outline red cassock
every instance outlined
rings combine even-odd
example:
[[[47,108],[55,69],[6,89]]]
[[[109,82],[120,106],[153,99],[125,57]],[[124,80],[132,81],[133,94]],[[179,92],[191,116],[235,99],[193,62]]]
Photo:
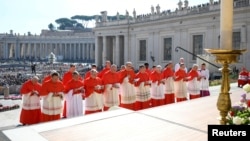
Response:
[[[249,73],[246,71],[241,71],[239,74],[238,83],[238,87],[242,87],[246,84],[248,83],[248,79]]]
[[[40,95],[43,96],[48,96],[50,92],[51,93],[62,93],[66,90],[63,89],[65,89],[63,83],[59,80],[55,82],[51,81],[53,80],[48,80],[50,81],[45,82],[42,86]],[[61,114],[53,114],[49,115],[42,112],[42,119],[43,123],[45,121],[49,121],[56,120],[60,119]],[[51,105],[53,105],[53,100],[52,103],[48,103]],[[44,106],[48,106],[47,105],[43,105],[43,107],[44,109]],[[44,100],[45,102],[45,99]]]
[[[111,70],[108,71],[103,75],[102,80],[104,85],[108,84],[112,84],[119,83],[119,76],[118,72],[114,72],[116,73],[109,71]]]
[[[149,77],[148,73],[142,73],[138,72],[135,76],[135,79],[139,79],[135,84],[135,86],[139,86],[142,82],[149,81]],[[148,83],[148,85],[149,85],[149,84]]]
[[[68,93],[70,90],[78,88],[83,87],[83,81],[79,80],[77,80],[71,79],[65,86],[65,93]],[[73,94],[81,93],[81,90],[73,92]]]
[[[85,93],[85,97],[89,97],[94,91],[98,93],[102,94],[103,90],[95,90],[95,86],[99,85],[103,85],[102,80],[98,77],[95,78],[95,79],[91,77],[87,78],[84,82]]]
[[[151,73],[152,73],[150,69],[148,69],[147,67],[146,72],[148,75],[149,77]]]
[[[118,84],[119,82],[119,73],[117,72],[111,72],[110,70],[106,72],[102,77],[102,81],[104,86],[107,85],[111,85]],[[112,95],[111,93],[111,95],[107,93],[105,93],[104,96],[104,101],[108,101],[116,103],[120,103],[119,100],[119,93],[116,94],[118,95]],[[105,111],[109,109],[111,107],[108,107],[104,106],[104,109]],[[118,101],[115,101],[116,98],[114,97],[117,97]],[[114,96],[113,98],[109,96]]]
[[[188,81],[192,80],[197,77],[199,76],[198,72],[194,70],[192,70],[188,73],[187,78],[188,76]]]
[[[39,83],[33,84],[31,80],[27,80],[22,86],[20,90],[20,92],[22,95],[26,95],[30,94],[28,99],[31,100],[31,96],[36,97],[38,98],[35,98],[37,100],[36,103],[33,103],[36,101],[24,102],[23,103],[23,104],[27,104],[29,105],[24,105],[21,111],[20,118],[20,122],[24,124],[32,124],[39,123],[40,121],[41,115],[40,100],[39,96],[37,96],[30,93],[33,91],[37,91],[39,94],[41,90],[41,84]],[[36,104],[37,105],[32,105],[32,103],[35,104]],[[28,108],[23,108],[25,107],[30,107]],[[32,100],[35,99],[33,97]]]
[[[159,73],[155,71],[153,71],[150,76],[150,81],[151,79],[152,83],[157,82],[159,85],[160,82],[163,78],[163,74],[161,73]]]
[[[64,87],[71,79],[72,81],[72,74],[73,76],[72,72],[69,71],[65,73],[62,80]],[[66,103],[67,104],[65,100],[64,102],[63,115],[63,117],[67,118],[66,117],[66,105],[67,107]]]
[[[187,100],[186,93],[187,95],[187,89],[186,84],[183,84],[183,86],[178,83],[175,83],[174,87],[175,91],[175,95],[176,95],[177,102],[179,102]],[[174,77],[175,75],[175,81],[177,82],[182,80],[186,78],[187,76],[187,74],[185,70],[181,69],[179,69],[179,70],[175,72]]]
[[[136,83],[135,81],[135,85],[137,92],[136,94],[142,95],[144,96],[137,96],[136,102],[135,105],[135,110],[140,110],[152,107],[149,105],[151,104],[150,91],[150,84],[147,82],[151,79],[149,79],[149,74],[147,72],[143,73],[139,72],[135,75],[135,79],[139,79]],[[144,88],[145,88],[144,91],[140,90],[139,86],[140,86],[142,82],[143,83],[144,81]],[[146,88],[145,87],[148,87],[148,89]]]
[[[103,85],[102,80],[98,77],[95,78],[89,77],[84,81],[85,97],[86,97],[85,102],[85,107],[88,107],[89,105],[88,100],[89,102],[89,96],[95,92],[98,94],[102,94],[101,95],[103,94],[103,89],[100,89],[98,90],[94,88],[99,85]],[[100,112],[103,110],[101,109],[95,110],[91,111],[93,110],[87,110],[87,108],[85,108],[85,114],[90,114],[98,112]]]
[[[164,91],[163,89],[155,88],[154,89],[154,85],[153,83],[158,84],[156,85],[155,86],[156,87],[161,87],[160,84],[161,86],[161,82],[163,79],[163,74],[161,73],[159,73],[155,71],[153,71],[150,76],[150,80],[152,81],[151,90],[152,88],[151,95],[152,95],[151,99],[152,105],[153,107],[157,106],[164,105],[165,95],[164,96]],[[156,97],[158,98],[153,98]]]
[[[105,68],[99,72],[98,75],[99,78],[102,78],[104,74],[110,70],[110,68]]]
[[[179,81],[187,77],[187,72],[186,74],[185,70],[180,69],[174,74],[176,77],[175,81]]]
[[[135,110],[135,104],[136,100],[135,93],[134,82],[135,74],[134,70],[121,70],[119,73],[119,81],[121,84],[121,95],[120,93],[121,98],[120,107],[127,108],[125,109]],[[131,85],[130,86],[125,88],[122,84],[124,80],[125,76],[126,77],[129,76],[128,81]],[[131,92],[133,92],[133,94],[129,94],[125,93],[126,88],[127,89],[131,89]],[[126,103],[122,102],[126,100]]]
[[[128,70],[123,70],[119,72],[119,79],[120,83],[122,83],[124,78],[128,76],[129,75],[130,76],[129,79],[129,83],[134,84],[135,72],[133,70],[127,71]]]
[[[198,80],[199,82],[198,76],[199,78],[199,75],[197,71],[195,70],[191,70],[188,74],[188,87],[190,99],[192,99],[199,98],[200,96],[200,86]],[[190,83],[191,80],[193,83]]]
[[[88,72],[85,73],[84,79],[88,79],[86,78],[90,77],[91,74],[89,70]]]
[[[168,68],[164,69],[162,73],[163,73],[163,77],[165,78],[172,77],[174,76],[174,72],[171,68]]]
[[[162,73],[163,73],[163,78],[167,79],[166,80],[165,89],[165,104],[175,103],[173,102],[175,102],[174,87],[174,83],[173,79],[174,75],[174,72],[172,68],[166,67],[168,68],[164,69]]]
[[[51,75],[48,75],[43,79],[42,84],[51,79],[52,78]]]
[[[72,78],[72,72],[69,71],[65,73],[62,80],[62,81],[65,86]]]

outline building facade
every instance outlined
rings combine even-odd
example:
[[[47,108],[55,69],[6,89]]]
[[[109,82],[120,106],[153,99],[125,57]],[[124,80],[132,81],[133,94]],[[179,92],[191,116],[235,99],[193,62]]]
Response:
[[[189,69],[193,64],[202,61],[182,50],[176,50],[176,47],[180,47],[196,55],[199,55],[214,64],[214,57],[206,53],[203,49],[210,48],[220,48],[220,1],[215,1],[211,0],[207,3],[195,6],[189,6],[188,0],[182,1],[180,0],[175,11],[165,10],[161,10],[160,6],[151,7],[151,13],[140,15],[136,15],[136,11],[134,10],[131,15],[126,11],[127,18],[124,20],[119,20],[119,13],[117,13],[117,20],[111,21],[107,19],[107,11],[101,13],[102,15],[100,19],[96,19],[96,27],[94,28],[95,36],[95,47],[96,45],[95,60],[97,65],[103,65],[106,60],[110,60],[119,66],[128,61],[134,62],[133,63],[136,68],[141,64],[148,62],[150,66],[155,65],[165,66],[170,61],[177,63],[182,56],[185,60],[186,64]],[[250,0],[234,0],[234,7],[233,40],[233,49],[248,49],[250,46]],[[239,69],[242,66],[246,66],[250,71],[250,65],[248,65],[248,61],[250,58],[250,52],[248,52],[239,57],[239,63],[235,64]],[[210,65],[209,69],[216,71],[219,69]]]
[[[41,35],[31,35],[29,32],[28,35],[19,35],[13,34],[13,32],[11,29],[10,33],[0,34],[0,60],[20,60],[39,61],[47,59],[50,54],[51,53],[55,54],[57,61],[86,62],[94,62],[95,56],[95,44],[94,35],[92,31],[83,32],[69,31],[56,31],[42,30]]]

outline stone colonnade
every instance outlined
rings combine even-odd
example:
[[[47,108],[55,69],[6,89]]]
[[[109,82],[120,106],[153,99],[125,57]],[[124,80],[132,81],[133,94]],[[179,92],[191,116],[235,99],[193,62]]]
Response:
[[[122,35],[117,35],[113,36],[96,36],[95,41],[96,48],[95,57],[96,63],[98,66],[103,65],[105,65],[105,61],[107,60],[111,60],[110,61],[118,66],[120,66],[124,64],[127,60],[124,58],[128,58],[125,49],[128,48],[127,40],[126,36]]]
[[[17,38],[15,39],[17,40],[8,40],[3,43],[0,47],[0,52],[1,50],[0,57],[2,59],[21,59],[36,60],[43,59],[47,58],[50,53],[53,52],[56,56],[58,61],[59,60],[64,60],[73,61],[82,60],[94,62],[95,56],[95,46],[94,39],[92,38],[87,40],[85,39],[80,39],[76,40],[72,38],[73,39],[65,40],[44,40],[41,38],[37,41],[33,41],[31,40],[27,41],[23,41]]]

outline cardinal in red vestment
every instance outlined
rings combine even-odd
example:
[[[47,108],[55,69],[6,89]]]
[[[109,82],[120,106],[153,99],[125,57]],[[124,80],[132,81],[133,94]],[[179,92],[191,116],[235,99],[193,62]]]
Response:
[[[36,75],[29,80],[25,82],[22,86],[20,90],[20,92],[22,96],[22,108],[20,116],[20,122],[24,125],[29,124],[27,125],[38,123],[40,122],[41,113],[40,98],[41,85],[38,81],[39,79]]]
[[[64,94],[64,87],[63,83],[59,80],[59,73],[55,72],[51,74],[53,75],[52,76],[51,80],[48,81],[43,84],[42,83],[41,94],[39,95],[43,96],[42,116],[42,120],[43,122],[48,121],[57,120],[61,118],[62,110],[63,110]]]

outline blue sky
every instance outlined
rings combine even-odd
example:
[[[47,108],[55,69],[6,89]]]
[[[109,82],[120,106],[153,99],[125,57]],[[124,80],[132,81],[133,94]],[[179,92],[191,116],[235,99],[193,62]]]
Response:
[[[118,12],[123,15],[127,9],[131,16],[134,8],[135,8],[137,15],[142,14],[150,13],[151,6],[156,7],[158,3],[163,11],[169,9],[173,10],[177,8],[177,4],[180,0],[123,0],[125,1],[119,0],[0,0],[0,33],[5,33],[11,30],[15,33],[23,34],[28,32],[39,35],[42,29],[48,29],[48,24],[51,23],[55,25],[55,20],[59,18],[69,18],[75,15],[93,15],[100,14],[101,11],[107,11],[109,15],[114,15]],[[192,6],[209,2],[209,0],[189,0],[189,5]]]

